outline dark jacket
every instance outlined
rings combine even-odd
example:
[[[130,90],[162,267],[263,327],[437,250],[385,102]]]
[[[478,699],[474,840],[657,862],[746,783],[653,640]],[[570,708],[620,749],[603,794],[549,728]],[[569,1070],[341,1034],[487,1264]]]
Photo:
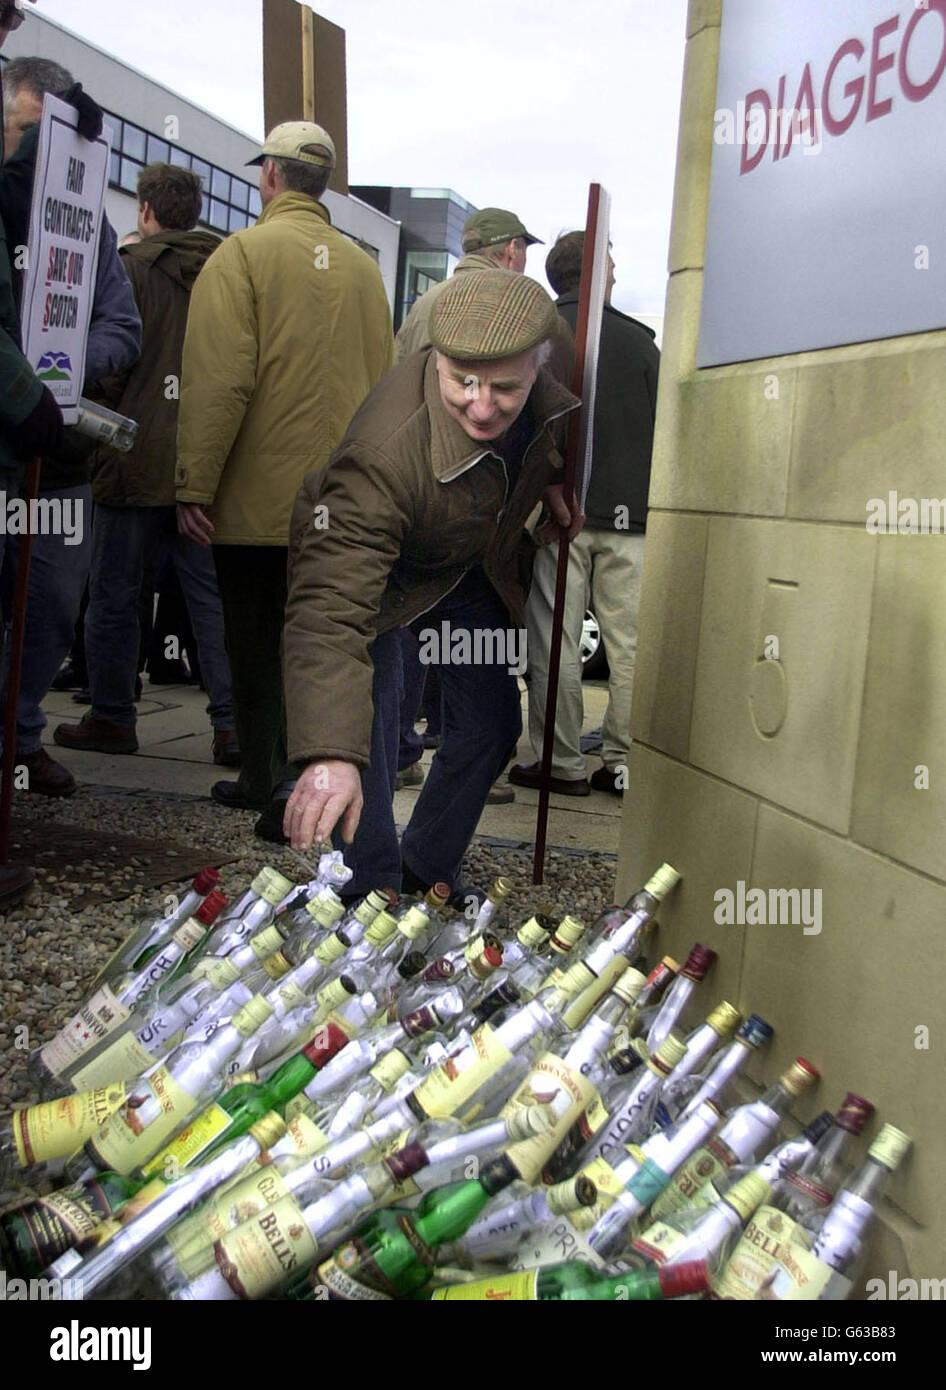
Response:
[[[113,506],[169,506],[175,503],[174,480],[182,352],[191,290],[205,262],[221,242],[210,232],[165,230],[121,249],[120,256],[131,283],[143,325],[141,357],[131,369],[102,382],[101,396],[105,404],[139,422],[138,440],[132,451],[125,453],[100,445],[94,456],[93,495],[96,501]]]
[[[22,478],[23,464],[14,459],[4,426],[20,424],[36,406],[42,393],[42,386],[20,349],[20,331],[12,268],[8,246],[3,198],[4,181],[0,175],[0,491],[14,491]],[[0,165],[2,165],[2,127],[0,127]],[[11,233],[9,246],[19,244]]]
[[[528,399],[535,427],[514,487],[507,499],[505,463],[487,446],[475,443],[446,411],[440,396],[434,351],[413,354],[387,374],[364,401],[324,470],[309,473],[295,503],[290,538],[290,589],[284,636],[284,673],[290,759],[302,762],[329,756],[368,766],[372,717],[372,664],[367,650],[376,635],[417,619],[460,581],[466,571],[478,563],[520,627],[536,543],[523,530],[544,489],[561,474],[567,416],[580,402],[542,367]]]
[[[585,507],[587,528],[614,530],[618,507],[627,507],[627,518],[621,513],[618,529],[637,533],[645,531],[660,356],[652,329],[606,304],[603,315],[595,393],[593,463]],[[574,330],[578,318],[578,291],[560,296],[556,302],[560,313]]]

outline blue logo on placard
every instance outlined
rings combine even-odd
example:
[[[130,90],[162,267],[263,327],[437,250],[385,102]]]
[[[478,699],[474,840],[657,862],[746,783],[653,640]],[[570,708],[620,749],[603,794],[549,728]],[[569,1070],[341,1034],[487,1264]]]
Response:
[[[43,354],[36,367],[36,375],[43,381],[71,380],[72,366],[68,353],[61,351],[50,351]]]

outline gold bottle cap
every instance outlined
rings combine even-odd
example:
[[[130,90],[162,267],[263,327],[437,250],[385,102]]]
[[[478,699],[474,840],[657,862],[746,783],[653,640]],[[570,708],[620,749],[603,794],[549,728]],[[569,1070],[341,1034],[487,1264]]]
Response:
[[[425,903],[434,911],[446,905],[451,895],[451,890],[448,884],[441,882],[437,882],[429,889],[424,898]]]
[[[660,965],[670,971],[675,975],[679,973],[681,968],[680,963],[668,955],[662,958]]]
[[[780,1083],[792,1096],[799,1096],[820,1079],[820,1073],[804,1058],[798,1057],[779,1078]]]
[[[261,897],[269,904],[275,906],[291,891],[294,885],[286,876],[271,868],[264,868],[259,876],[261,878],[265,876],[266,882],[260,893]]]
[[[248,1132],[257,1142],[264,1153],[286,1133],[287,1127],[285,1120],[274,1111],[270,1111],[265,1114],[250,1127]]]
[[[630,967],[623,971],[611,987],[612,992],[616,994],[629,1005],[633,1004],[646,982],[646,978],[643,973]]]
[[[655,1069],[664,1075],[668,1073],[683,1059],[687,1051],[686,1043],[671,1034],[663,1041],[649,1060]]]
[[[512,891],[514,885],[511,878],[504,876],[498,876],[494,882],[489,892],[489,896],[490,900],[499,905],[507,898]]]
[[[896,1169],[912,1145],[912,1140],[907,1134],[890,1124],[885,1124],[869,1147],[869,1155],[891,1171]]]
[[[758,1173],[751,1171],[738,1180],[729,1190],[722,1194],[725,1202],[736,1210],[745,1222],[752,1214],[767,1198],[771,1191],[771,1184]]]
[[[681,874],[668,863],[664,863],[644,886],[644,891],[660,901],[667,896],[681,879]]]
[[[720,1037],[725,1038],[732,1034],[742,1021],[742,1016],[738,1009],[725,1001],[718,1004],[707,1018],[707,1023]]]
[[[550,943],[553,949],[560,953],[567,953],[579,939],[586,929],[585,924],[570,916],[565,916],[554,930]]]
[[[597,1199],[598,1191],[594,1182],[582,1173],[574,1177],[546,1188],[544,1194],[550,1210],[554,1215],[562,1215],[594,1204]]]

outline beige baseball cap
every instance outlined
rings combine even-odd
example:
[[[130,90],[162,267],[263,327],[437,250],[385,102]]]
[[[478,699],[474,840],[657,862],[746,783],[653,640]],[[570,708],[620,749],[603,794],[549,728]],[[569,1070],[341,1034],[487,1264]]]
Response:
[[[287,158],[323,167],[334,168],[336,163],[336,153],[333,140],[324,128],[312,122],[299,121],[283,123],[275,127],[267,136],[260,155],[248,161],[246,165],[261,165],[266,157]]]

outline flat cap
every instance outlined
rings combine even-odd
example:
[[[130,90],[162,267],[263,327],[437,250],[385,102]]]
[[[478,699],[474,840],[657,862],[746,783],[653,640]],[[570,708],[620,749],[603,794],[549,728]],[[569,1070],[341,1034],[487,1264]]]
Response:
[[[471,215],[463,226],[461,237],[462,250],[467,253],[490,246],[501,244],[515,238],[522,238],[527,245],[542,244],[540,240],[527,231],[519,218],[512,212],[496,208],[485,208]]]
[[[484,361],[512,357],[540,343],[555,333],[557,314],[553,301],[537,282],[512,270],[469,270],[453,277],[445,290],[437,297],[431,316],[429,332],[433,346],[447,356],[457,360]]]
[[[267,136],[260,155],[248,161],[246,165],[261,165],[266,157],[285,158],[323,167],[335,168],[336,154],[333,140],[324,128],[312,122],[298,121],[283,123],[273,128]]]

